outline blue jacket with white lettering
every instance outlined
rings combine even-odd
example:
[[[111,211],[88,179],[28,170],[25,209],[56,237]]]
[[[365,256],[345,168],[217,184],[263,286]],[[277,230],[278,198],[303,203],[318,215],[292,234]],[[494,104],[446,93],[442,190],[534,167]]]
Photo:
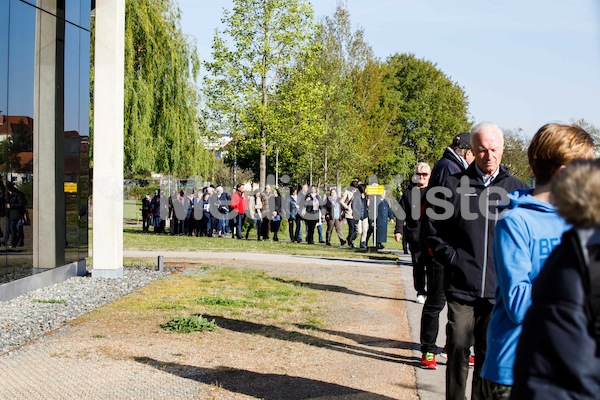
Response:
[[[501,165],[498,174],[491,183],[489,187],[485,186],[482,177],[478,174],[474,161],[465,172],[449,176],[440,187],[433,187],[428,189],[427,199],[430,204],[437,217],[428,216],[426,226],[422,226],[426,243],[436,261],[444,266],[444,286],[447,298],[470,301],[481,297],[493,301],[495,288],[494,265],[492,255],[492,247],[495,225],[497,221],[498,208],[502,200],[508,201],[507,194],[516,190],[527,188],[526,184],[517,178],[510,175],[507,169]],[[461,188],[461,181],[469,186]],[[504,192],[504,197],[499,192]]]
[[[510,203],[496,226],[493,247],[493,253],[496,281],[495,302],[487,332],[487,351],[481,375],[485,379],[505,385],[513,385],[513,368],[517,345],[521,332],[523,319],[531,304],[531,294],[533,282],[537,277],[550,253],[560,242],[563,232],[568,229],[567,223],[558,215],[554,206],[532,196],[532,189],[515,191],[509,195]]]

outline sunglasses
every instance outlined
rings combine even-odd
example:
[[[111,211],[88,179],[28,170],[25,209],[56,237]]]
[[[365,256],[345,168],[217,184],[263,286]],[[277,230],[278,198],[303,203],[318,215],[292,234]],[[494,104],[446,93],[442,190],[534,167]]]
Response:
[[[416,175],[420,176],[425,177],[429,176],[429,173],[416,173]]]

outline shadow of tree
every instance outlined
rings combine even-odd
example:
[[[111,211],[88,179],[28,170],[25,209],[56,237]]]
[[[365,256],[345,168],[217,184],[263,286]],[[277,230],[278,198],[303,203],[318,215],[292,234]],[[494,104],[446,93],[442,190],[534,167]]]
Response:
[[[189,379],[199,382],[218,386],[229,391],[267,400],[297,400],[313,398],[339,397],[346,399],[359,399],[390,400],[393,398],[336,384],[306,378],[277,374],[260,373],[241,369],[224,367],[210,368],[205,368],[182,364],[161,361],[145,357],[134,357],[135,361],[185,379]]]
[[[292,342],[301,343],[361,357],[367,357],[382,361],[391,362],[397,362],[412,366],[420,366],[420,359],[413,357],[409,357],[373,349],[373,345],[367,346],[354,345],[321,338],[296,331],[285,330],[276,326],[260,324],[252,322],[239,320],[220,316],[208,315],[203,315],[206,319],[213,320],[221,328],[237,332],[263,336],[265,337]]]
[[[304,282],[297,280],[292,280],[274,277],[272,279],[282,283],[289,284],[296,286],[307,287],[311,289],[332,292],[361,296],[387,300],[398,300],[396,301],[407,300],[382,296],[373,295],[356,291],[343,286],[324,284],[308,282]]]

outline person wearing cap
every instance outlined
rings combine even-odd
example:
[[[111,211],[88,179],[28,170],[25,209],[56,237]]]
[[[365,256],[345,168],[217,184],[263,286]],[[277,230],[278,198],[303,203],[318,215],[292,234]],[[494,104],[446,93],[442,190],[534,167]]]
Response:
[[[438,349],[436,342],[439,330],[439,315],[445,306],[446,302],[443,285],[444,267],[429,255],[426,249],[423,253],[424,261],[426,265],[427,284],[427,296],[422,310],[420,338],[422,356],[421,367],[428,369],[437,369],[436,356]],[[474,159],[473,153],[470,146],[470,132],[463,132],[454,137],[450,146],[446,148],[441,159],[436,162],[433,168],[429,182],[428,188],[440,186],[447,177],[466,170]],[[428,218],[423,214],[424,221]],[[426,245],[422,243],[424,250]]]

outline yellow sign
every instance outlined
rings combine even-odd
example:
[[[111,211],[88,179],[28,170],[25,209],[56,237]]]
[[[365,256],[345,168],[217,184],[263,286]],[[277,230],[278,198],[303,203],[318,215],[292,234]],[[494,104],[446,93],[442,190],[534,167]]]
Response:
[[[380,195],[384,193],[385,188],[383,185],[379,185],[373,184],[375,185],[370,185],[366,186],[366,194],[369,195]]]
[[[77,183],[64,182],[64,192],[67,193],[77,193]]]

